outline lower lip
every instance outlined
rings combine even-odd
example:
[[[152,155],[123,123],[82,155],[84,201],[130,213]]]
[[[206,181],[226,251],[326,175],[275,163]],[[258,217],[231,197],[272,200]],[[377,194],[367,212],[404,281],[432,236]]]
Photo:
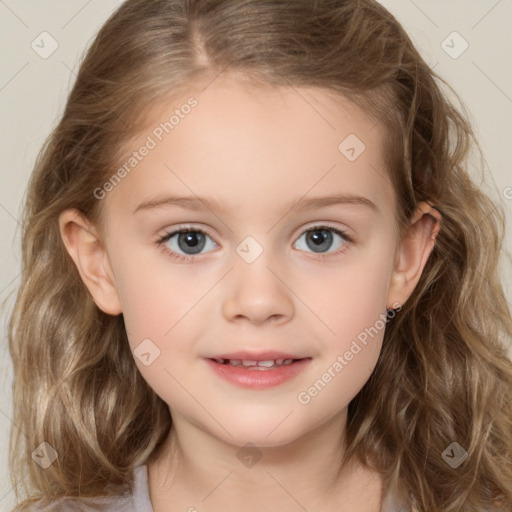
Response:
[[[239,366],[234,366],[230,364],[222,364],[210,359],[205,360],[217,374],[226,380],[237,385],[245,388],[258,389],[263,389],[279,385],[291,379],[303,371],[310,362],[312,358],[306,358],[296,361],[288,365],[266,370],[252,370]]]

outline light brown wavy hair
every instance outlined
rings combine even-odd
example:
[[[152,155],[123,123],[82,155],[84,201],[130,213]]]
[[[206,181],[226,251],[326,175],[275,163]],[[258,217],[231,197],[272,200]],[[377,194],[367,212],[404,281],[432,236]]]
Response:
[[[151,106],[192,85],[207,84],[224,72],[231,72],[250,83],[315,87],[336,92],[353,101],[380,125],[386,137],[387,171],[397,197],[397,221],[403,233],[419,201],[429,201],[442,215],[442,226],[434,249],[415,291],[386,328],[382,351],[373,375],[349,405],[346,461],[357,460],[382,474],[386,485],[401,480],[419,512],[455,511],[512,510],[512,363],[507,348],[512,335],[512,321],[500,282],[499,263],[504,230],[503,208],[469,178],[470,156],[474,147],[483,156],[460,98],[425,62],[400,24],[384,7],[372,0],[127,0],[103,25],[84,57],[61,118],[39,154],[28,188],[23,220],[21,283],[9,323],[9,345],[14,367],[14,413],[9,456],[12,481],[18,501],[15,511],[62,497],[93,497],[131,490],[134,466],[146,463],[160,449],[172,426],[168,406],[141,377],[130,350],[122,315],[108,316],[95,305],[63,243],[57,218],[64,209],[79,208],[92,222],[101,222],[101,205],[92,192],[102,186],[119,164],[124,145],[141,131],[143,116]],[[47,470],[35,463],[30,453],[45,440],[60,456]],[[441,457],[443,452],[454,440],[468,452],[468,458],[455,470]],[[449,88],[462,105],[458,109],[442,89]]]

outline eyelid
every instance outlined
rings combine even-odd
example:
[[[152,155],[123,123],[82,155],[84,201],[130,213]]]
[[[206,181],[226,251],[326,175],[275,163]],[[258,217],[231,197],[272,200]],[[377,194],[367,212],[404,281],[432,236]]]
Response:
[[[352,236],[347,233],[348,228],[339,226],[327,221],[324,222],[320,221],[318,222],[314,222],[307,226],[301,228],[299,236],[300,236],[306,232],[317,229],[323,229],[327,228],[339,233],[349,241],[353,241]]]
[[[161,242],[165,239],[169,240],[168,239],[174,235],[183,232],[190,231],[195,232],[199,232],[206,235],[211,238],[213,242],[217,245],[219,245],[214,236],[207,229],[190,224],[178,224],[178,225],[163,230],[163,232],[159,232],[155,238],[155,242]]]

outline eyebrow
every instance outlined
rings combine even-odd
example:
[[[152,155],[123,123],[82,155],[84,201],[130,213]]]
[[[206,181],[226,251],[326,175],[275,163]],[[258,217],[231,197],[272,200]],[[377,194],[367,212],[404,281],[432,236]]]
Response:
[[[218,213],[227,214],[226,209],[219,202],[212,198],[201,198],[197,196],[187,196],[159,195],[144,201],[137,206],[133,213],[165,207],[175,206],[187,209],[202,211],[210,210]],[[292,203],[287,209],[287,211],[302,211],[336,205],[345,205],[362,206],[367,207],[377,213],[379,210],[375,203],[366,197],[349,194],[337,194],[337,195],[305,199],[300,199]]]

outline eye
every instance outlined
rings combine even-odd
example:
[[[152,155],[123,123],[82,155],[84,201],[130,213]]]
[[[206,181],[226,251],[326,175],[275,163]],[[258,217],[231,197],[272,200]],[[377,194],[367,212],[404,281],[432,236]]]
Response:
[[[331,226],[320,225],[318,226],[313,226],[302,234],[298,239],[297,244],[304,238],[304,242],[299,249],[306,250],[310,249],[315,253],[322,255],[330,249],[334,243],[335,247],[333,253],[335,254],[345,251],[347,244],[352,240],[346,234],[345,232]]]
[[[203,254],[205,248],[215,249],[218,245],[207,233],[202,230],[186,226],[172,231],[161,236],[156,242],[165,252],[178,261],[192,261],[195,255]],[[296,243],[298,249],[317,254],[320,259],[328,252],[331,254],[336,254],[344,252],[352,240],[346,233],[332,226],[324,225],[318,225],[310,228],[303,233],[299,238]],[[305,248],[303,243],[300,247],[303,237],[305,242]]]
[[[185,228],[183,229],[175,230],[162,236],[156,243],[163,247],[164,251],[177,259],[181,260],[192,259],[194,255],[200,254],[209,244],[211,249],[218,246],[205,231],[197,229]]]

